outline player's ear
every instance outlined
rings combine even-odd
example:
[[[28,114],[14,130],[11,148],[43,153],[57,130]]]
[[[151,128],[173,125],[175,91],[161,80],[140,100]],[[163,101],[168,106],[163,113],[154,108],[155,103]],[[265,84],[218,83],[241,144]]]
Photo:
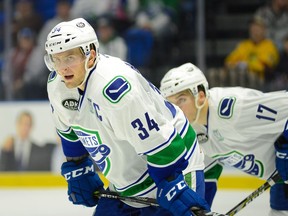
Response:
[[[204,92],[205,91],[200,90],[198,93],[198,102],[200,106],[204,103],[205,103],[206,95]]]
[[[89,68],[93,66],[95,61],[96,61],[96,51],[93,49],[91,49],[90,52],[90,54],[88,62],[88,66]]]

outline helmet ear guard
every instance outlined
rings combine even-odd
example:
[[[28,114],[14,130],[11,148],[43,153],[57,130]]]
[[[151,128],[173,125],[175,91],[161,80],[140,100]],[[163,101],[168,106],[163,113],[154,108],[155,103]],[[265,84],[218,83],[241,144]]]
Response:
[[[55,71],[55,69],[54,69],[50,55],[46,54],[44,56],[44,61],[47,68],[51,71]]]

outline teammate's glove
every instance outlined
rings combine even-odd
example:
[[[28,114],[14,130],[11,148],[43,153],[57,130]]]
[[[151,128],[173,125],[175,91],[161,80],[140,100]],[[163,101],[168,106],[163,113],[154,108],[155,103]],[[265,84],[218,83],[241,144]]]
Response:
[[[103,183],[99,177],[97,173],[94,172],[94,167],[91,159],[87,157],[80,163],[72,162],[64,162],[61,167],[61,173],[65,178],[68,183],[68,191],[69,199],[73,204],[82,205],[89,207],[95,206],[98,202],[98,199],[93,197],[93,193],[98,190],[103,190]]]
[[[276,154],[276,168],[278,171],[278,172],[285,183],[288,184],[288,142],[284,135],[282,135],[276,140],[275,144]]]
[[[206,201],[200,197],[197,193],[190,189],[184,180],[183,175],[179,175],[177,178],[171,181],[163,180],[159,183],[157,193],[157,200],[160,206],[170,211],[175,216],[192,216],[191,209],[193,207],[198,207],[198,208],[210,211],[210,208]]]

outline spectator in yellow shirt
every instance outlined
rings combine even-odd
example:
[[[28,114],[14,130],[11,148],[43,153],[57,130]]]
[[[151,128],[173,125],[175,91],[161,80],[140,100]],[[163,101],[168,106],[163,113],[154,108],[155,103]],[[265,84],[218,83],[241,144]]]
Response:
[[[277,64],[279,59],[279,53],[275,45],[272,40],[266,38],[266,27],[264,23],[261,19],[255,19],[251,21],[249,28],[249,38],[240,42],[236,48],[226,57],[225,61],[225,65],[229,72],[232,84],[233,86],[233,81],[236,85],[236,80],[240,81],[240,85],[243,85],[247,87],[262,88],[266,78],[270,78],[273,70]]]

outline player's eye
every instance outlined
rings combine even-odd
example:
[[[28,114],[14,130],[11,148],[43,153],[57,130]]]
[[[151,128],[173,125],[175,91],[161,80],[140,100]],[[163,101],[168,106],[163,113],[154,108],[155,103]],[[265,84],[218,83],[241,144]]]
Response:
[[[64,61],[64,62],[69,64],[74,62],[75,64],[76,57],[73,55],[69,55],[71,56],[66,57]]]
[[[181,106],[182,105],[186,102],[186,98],[182,97],[178,99],[176,103],[177,106]]]
[[[56,58],[51,58],[52,62],[55,64],[60,64],[60,59]]]

